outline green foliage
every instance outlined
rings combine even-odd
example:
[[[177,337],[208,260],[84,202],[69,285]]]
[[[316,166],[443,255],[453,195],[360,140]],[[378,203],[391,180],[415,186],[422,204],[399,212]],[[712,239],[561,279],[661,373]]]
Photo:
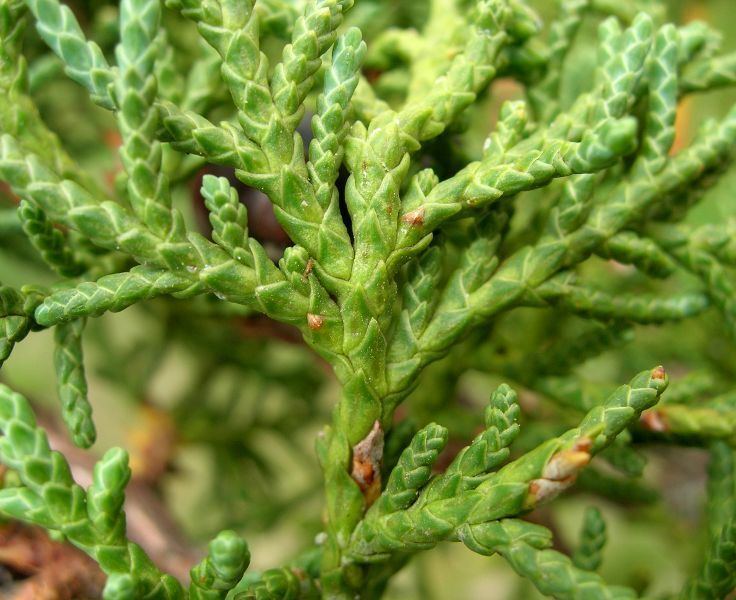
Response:
[[[180,584],[170,576],[160,573],[143,551],[125,537],[125,516],[122,509],[125,486],[130,476],[127,453],[117,448],[110,449],[95,466],[93,483],[86,492],[73,480],[68,464],[62,455],[50,449],[45,432],[37,426],[27,399],[3,386],[0,390],[1,397],[0,428],[3,432],[0,447],[4,463],[17,472],[22,484],[17,487],[8,487],[0,491],[0,509],[4,514],[46,527],[59,532],[95,559],[110,577],[108,597],[126,597],[121,588],[131,589],[132,593],[159,598],[176,598],[182,595]]]
[[[201,600],[215,600],[219,598],[225,598],[227,594],[239,581],[248,566],[250,559],[250,554],[246,543],[232,531],[223,531],[210,543],[208,556],[198,565],[192,569],[191,578],[192,582],[189,591],[189,597]]]
[[[606,533],[605,522],[599,510],[594,507],[589,507],[586,511],[584,517],[583,526],[580,535],[580,543],[572,558],[576,567],[591,571],[597,570],[601,563],[602,559],[601,553],[606,541]]]
[[[55,329],[55,339],[56,345],[55,364],[59,390],[59,394],[62,405],[62,416],[69,429],[75,444],[84,448],[90,447],[95,441],[96,433],[92,417],[92,410],[87,397],[87,385],[84,370],[83,355],[81,343],[84,327],[87,322],[83,319],[59,325]]]
[[[709,539],[700,570],[683,588],[682,598],[723,598],[735,587],[734,370],[720,355],[736,334],[735,222],[700,223],[690,211],[734,162],[736,107],[704,125],[687,146],[675,127],[688,95],[736,85],[736,61],[706,24],[670,25],[658,1],[561,0],[545,24],[526,0],[434,0],[396,3],[380,0],[122,0],[107,7],[54,0],[0,0],[0,178],[3,182],[2,253],[44,272],[43,285],[0,285],[0,365],[29,334],[53,328],[55,367],[63,420],[75,445],[88,449],[96,440],[82,347],[97,331],[92,318],[141,304],[165,331],[126,353],[116,342],[102,345],[111,365],[97,370],[141,399],[159,361],[173,338],[199,353],[190,389],[169,405],[177,443],[208,445],[214,456],[212,499],[235,522],[244,496],[255,495],[260,510],[237,526],[266,527],[304,498],[272,499],[270,447],[258,440],[262,429],[295,447],[295,428],[326,420],[313,398],[321,380],[313,363],[289,366],[269,353],[270,343],[251,344],[237,335],[244,323],[266,323],[283,338],[295,333],[333,372],[341,393],[317,443],[324,495],[324,532],[288,566],[247,573],[251,551],[231,528],[216,536],[186,585],[164,572],[128,537],[123,502],[131,473],[126,452],[114,447],[99,458],[88,490],[75,482],[65,456],[52,450],[25,397],[0,387],[0,461],[13,472],[0,491],[0,514],[57,532],[97,561],[107,577],[105,599],[379,598],[395,573],[420,552],[453,540],[482,555],[498,554],[542,593],[557,598],[636,598],[633,588],[607,584],[598,573],[607,527],[597,508],[585,512],[579,543],[571,557],[553,548],[551,530],[523,518],[574,485],[614,501],[656,502],[656,494],[642,482],[648,441],[708,447],[712,457],[708,489]],[[681,341],[656,343],[683,322],[709,323],[709,342],[690,354],[692,371],[660,400],[669,380],[663,367],[648,368],[608,395],[612,378],[638,371],[646,347],[668,358]],[[100,119],[98,146],[82,153],[82,134],[54,133],[53,116],[68,109],[65,96],[49,101],[41,90],[61,81],[62,70],[94,103],[75,108],[77,121]],[[251,421],[239,422],[239,380],[224,406],[209,399],[228,369],[263,383]],[[461,375],[469,370],[493,375],[493,390],[482,423],[458,402]],[[102,131],[116,127],[116,170],[105,180],[88,154],[102,153]],[[627,342],[635,346],[615,372],[598,369],[592,359]],[[568,89],[582,55],[596,60],[590,76]],[[262,391],[278,386],[288,400],[280,413]],[[267,198],[278,234],[268,236],[260,198]],[[514,81],[524,100],[503,98],[503,82]],[[202,205],[210,220],[207,228],[195,216]]]

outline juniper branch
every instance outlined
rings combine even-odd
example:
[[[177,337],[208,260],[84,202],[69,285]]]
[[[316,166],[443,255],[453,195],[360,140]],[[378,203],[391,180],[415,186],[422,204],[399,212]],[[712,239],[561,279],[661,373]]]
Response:
[[[114,78],[112,70],[98,45],[87,40],[70,8],[61,4],[56,0],[26,0],[26,4],[36,19],[36,26],[39,34],[65,65],[66,74],[89,91],[91,99],[104,108],[111,110],[117,108],[110,92]]]
[[[454,538],[458,528],[475,526],[520,514],[554,497],[574,483],[576,475],[590,460],[592,456],[612,443],[618,434],[638,418],[642,411],[654,405],[666,387],[667,379],[662,367],[640,373],[627,385],[620,387],[602,404],[589,411],[577,428],[568,431],[560,437],[546,442],[496,472],[475,488],[425,504],[421,495],[415,505],[406,510],[373,519],[369,516],[359,523],[353,534],[350,549],[352,557],[357,560],[379,560],[394,551],[414,551],[431,547],[441,540]]]
[[[58,325],[55,329],[55,362],[58,384],[58,391],[62,406],[62,415],[76,445],[85,448],[91,447],[96,438],[96,431],[91,417],[92,408],[87,397],[87,385],[84,370],[82,347],[82,335],[86,321],[82,319],[77,321]]]
[[[606,530],[605,523],[599,510],[594,507],[590,507],[585,510],[583,525],[580,535],[580,543],[573,556],[572,560],[576,567],[590,571],[596,571],[600,565],[602,559],[601,552],[606,542]]]
[[[118,449],[111,449],[96,466],[94,481],[87,493],[73,481],[68,464],[61,454],[50,450],[45,432],[37,427],[34,416],[26,399],[3,386],[0,390],[0,457],[3,463],[17,471],[23,486],[0,489],[0,513],[61,532],[73,543],[95,558],[105,572],[113,576],[107,587],[114,590],[118,585],[118,578],[123,577],[139,594],[159,598],[183,598],[182,588],[175,579],[160,572],[138,546],[128,541],[125,536],[125,523],[122,507],[123,490],[129,477],[126,454]]]
[[[192,572],[187,591],[126,538],[123,500],[130,473],[125,452],[112,449],[98,464],[88,491],[75,484],[65,459],[50,450],[24,399],[0,387],[0,459],[11,470],[0,493],[0,513],[57,531],[97,560],[108,576],[105,598],[374,598],[414,553],[455,540],[481,554],[497,553],[541,591],[562,598],[629,598],[633,591],[608,585],[595,573],[605,536],[599,514],[587,513],[580,545],[572,560],[550,549],[551,532],[516,519],[574,484],[616,501],[651,502],[656,494],[638,481],[646,461],[637,444],[649,440],[711,447],[709,518],[711,546],[703,567],[684,589],[682,597],[723,597],[731,582],[732,445],[736,423],[727,357],[706,315],[696,340],[650,343],[651,328],[698,316],[713,304],[735,331],[733,223],[678,225],[735,158],[736,111],[705,125],[690,146],[673,153],[678,102],[688,94],[732,85],[733,56],[722,53],[720,35],[705,24],[666,25],[660,8],[642,0],[561,0],[544,44],[539,21],[524,0],[411,0],[386,11],[384,2],[359,3],[342,28],[353,0],[166,0],[195,26],[184,28],[174,14],[163,19],[159,0],[122,0],[116,25],[95,3],[86,3],[78,18],[58,0],[0,0],[0,176],[10,187],[0,190],[0,201],[21,204],[3,217],[3,255],[23,257],[22,233],[61,279],[47,288],[0,286],[0,363],[31,332],[56,326],[56,360],[63,415],[76,442],[87,447],[95,438],[80,346],[85,319],[166,295],[186,302],[150,304],[150,316],[165,323],[165,341],[185,339],[191,349],[213,350],[185,403],[174,411],[182,445],[203,434],[218,452],[212,489],[228,504],[242,474],[241,455],[265,468],[264,448],[253,449],[251,428],[269,428],[296,447],[292,423],[319,413],[319,403],[299,411],[307,368],[286,385],[287,416],[274,419],[258,404],[245,436],[230,405],[224,435],[213,435],[203,419],[223,419],[210,397],[223,369],[247,367],[271,385],[278,376],[233,335],[217,337],[216,318],[250,329],[255,312],[298,328],[305,342],[333,368],[341,397],[317,445],[325,486],[325,534],[290,566],[244,575],[250,557],[244,540],[225,530]],[[603,375],[581,363],[645,332],[648,340],[628,353],[622,368],[651,349],[698,356],[692,366],[709,373],[708,381],[684,381],[673,400],[654,407],[667,382],[662,368],[642,373],[602,402]],[[92,117],[82,130],[104,134],[109,155],[118,126],[121,174],[98,173],[102,148],[61,124],[59,137],[42,120],[61,105],[73,120],[88,116],[83,102],[66,103],[42,89],[64,71],[113,117]],[[520,434],[517,394],[507,385],[497,387],[486,410],[483,430],[455,401],[459,376],[469,367],[525,387],[525,431]],[[453,434],[471,441],[433,476],[449,430],[432,422],[409,439],[395,429],[398,405],[417,389],[407,408],[413,419],[451,421]],[[258,193],[207,171],[192,187],[184,185],[212,162],[267,197],[291,246],[264,240]],[[495,119],[488,115],[490,85],[500,76],[516,81],[530,103],[506,102]],[[594,255],[634,266],[611,287],[591,274],[612,275],[589,260]],[[211,226],[211,240],[197,232],[198,223],[178,207],[203,198]],[[589,88],[571,68],[582,51],[598,57]],[[596,42],[576,34],[583,22],[603,16]],[[270,513],[283,512],[279,485],[268,489]],[[598,453],[616,473],[584,469]],[[23,32],[32,23],[55,58]],[[129,361],[108,347],[122,380]],[[311,109],[312,138],[305,144],[301,122]],[[695,275],[695,291],[680,285],[682,271]],[[425,367],[451,354],[447,361],[421,380]],[[407,418],[400,428],[416,431]]]

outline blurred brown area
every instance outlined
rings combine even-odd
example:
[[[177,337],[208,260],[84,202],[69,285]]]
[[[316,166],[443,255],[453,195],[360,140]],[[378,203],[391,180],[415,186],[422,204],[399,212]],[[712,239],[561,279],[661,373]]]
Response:
[[[0,597],[7,600],[92,600],[100,597],[105,579],[104,575],[94,561],[79,550],[66,543],[51,540],[46,532],[39,528],[24,525],[14,522],[0,524]]]

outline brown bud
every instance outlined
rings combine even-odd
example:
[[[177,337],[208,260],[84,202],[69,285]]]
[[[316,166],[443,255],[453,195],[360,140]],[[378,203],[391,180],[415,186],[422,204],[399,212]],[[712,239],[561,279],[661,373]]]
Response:
[[[530,508],[541,502],[554,498],[574,483],[578,474],[591,460],[590,450],[592,446],[591,438],[584,436],[576,440],[572,447],[555,453],[544,467],[541,478],[530,481],[526,506]]]
[[[409,212],[402,215],[401,220],[411,226],[418,227],[424,225],[424,209],[425,208],[421,207],[417,209]]]
[[[307,315],[307,320],[308,326],[311,330],[315,331],[320,329],[323,325],[325,320],[323,316],[309,313]]]
[[[661,366],[658,366],[652,370],[651,375],[652,379],[657,380],[664,380],[666,377],[666,372],[663,366],[659,365]]]

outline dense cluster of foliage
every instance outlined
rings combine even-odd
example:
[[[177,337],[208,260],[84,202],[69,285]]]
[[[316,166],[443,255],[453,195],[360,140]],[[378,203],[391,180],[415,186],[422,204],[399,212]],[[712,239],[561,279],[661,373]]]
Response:
[[[330,421],[316,437],[324,503],[322,532],[288,566],[250,573],[248,544],[230,528],[217,535],[186,585],[156,564],[127,534],[123,499],[131,474],[128,453],[114,446],[98,460],[89,486],[76,480],[64,455],[52,449],[25,396],[0,386],[0,461],[7,467],[0,493],[0,515],[44,527],[92,556],[107,576],[105,599],[377,598],[414,555],[453,540],[482,555],[498,554],[542,593],[561,599],[636,598],[637,590],[608,583],[597,573],[607,535],[602,514],[594,507],[585,513],[579,546],[568,554],[553,547],[552,531],[524,517],[574,484],[608,499],[635,502],[653,492],[641,482],[647,444],[701,446],[711,453],[707,539],[701,566],[678,592],[683,599],[722,599],[736,586],[736,372],[725,348],[736,331],[736,247],[733,222],[693,223],[690,215],[736,154],[736,110],[705,124],[689,144],[674,149],[678,108],[691,94],[736,84],[736,55],[721,52],[721,37],[703,22],[667,24],[664,7],[654,0],[561,0],[546,24],[525,0],[358,0],[202,0],[129,0],[64,4],[56,0],[0,0],[0,164],[3,253],[55,272],[45,283],[0,286],[0,362],[34,332],[53,328],[60,411],[74,445],[88,449],[97,439],[81,347],[88,319],[143,303],[161,327],[128,352],[102,331],[107,377],[141,397],[165,347],[178,339],[195,358],[186,392],[169,399],[169,417],[180,443],[209,443],[216,456],[211,510],[224,512],[223,526],[266,528],[286,509],[262,457],[272,451],[262,432],[289,440],[305,424],[325,416],[313,397],[328,377],[306,354],[313,353],[330,366],[341,390]],[[691,372],[669,386],[664,367],[651,365],[618,389],[585,362],[640,335],[670,346],[679,321],[701,318],[711,350],[692,342],[681,361]],[[482,418],[456,402],[458,380],[468,370],[492,374],[496,384]],[[256,401],[244,423],[237,417],[243,379],[286,397],[278,407]],[[119,166],[108,178],[99,164],[102,132],[116,128]],[[292,339],[295,330],[309,349],[287,358],[273,336]],[[501,85],[512,86],[525,99],[496,102]],[[644,354],[626,350],[622,365],[631,373]],[[244,339],[243,324],[260,326],[267,338]],[[64,76],[82,87],[52,96]],[[233,387],[223,402],[218,377],[226,372]]]

